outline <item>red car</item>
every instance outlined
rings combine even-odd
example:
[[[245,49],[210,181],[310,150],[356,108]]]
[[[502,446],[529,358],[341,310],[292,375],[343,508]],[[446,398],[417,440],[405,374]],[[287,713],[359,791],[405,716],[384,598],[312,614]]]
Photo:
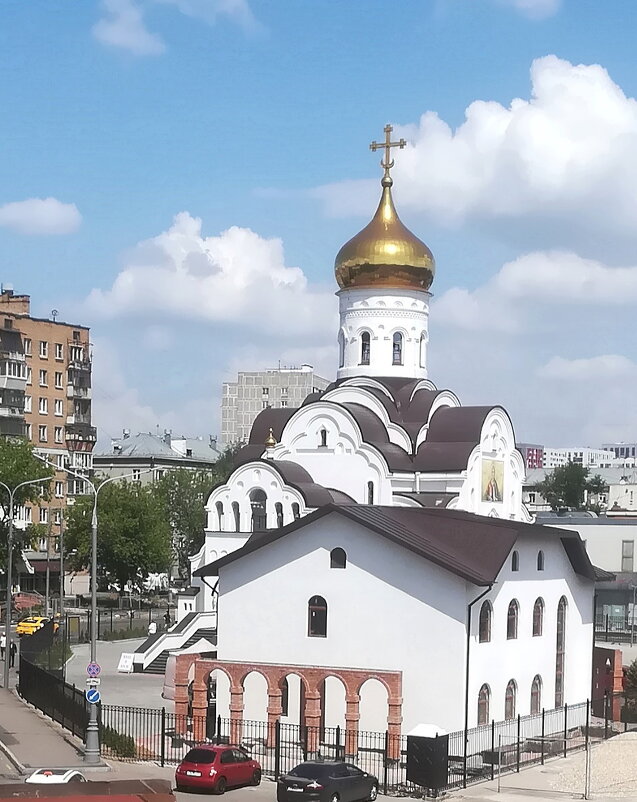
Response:
[[[177,768],[175,778],[177,790],[196,789],[203,789],[222,795],[227,788],[245,785],[259,785],[261,780],[261,765],[251,758],[243,749],[231,746],[203,745],[191,749]]]

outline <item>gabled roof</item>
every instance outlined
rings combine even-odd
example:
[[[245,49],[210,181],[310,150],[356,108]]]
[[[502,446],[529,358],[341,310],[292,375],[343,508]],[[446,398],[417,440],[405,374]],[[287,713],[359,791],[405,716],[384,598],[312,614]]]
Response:
[[[578,533],[527,523],[481,516],[461,511],[450,510],[364,505],[340,506],[330,504],[303,518],[282,528],[254,534],[242,548],[196,571],[195,576],[217,575],[221,568],[248,555],[329,514],[337,514],[356,522],[394,543],[479,586],[488,586],[495,581],[514,544],[520,537],[536,537],[542,534],[559,537],[575,573],[593,581],[595,577],[594,571]]]

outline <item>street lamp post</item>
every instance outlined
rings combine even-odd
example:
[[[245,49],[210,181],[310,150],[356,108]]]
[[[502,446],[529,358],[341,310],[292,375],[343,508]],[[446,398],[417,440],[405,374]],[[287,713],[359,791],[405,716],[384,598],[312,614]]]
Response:
[[[18,484],[12,489],[6,484],[0,481],[0,487],[4,488],[9,495],[9,521],[7,567],[6,608],[5,617],[5,638],[6,636],[4,671],[3,676],[3,685],[6,691],[9,689],[9,673],[12,633],[11,632],[12,578],[14,514],[14,501],[16,492],[23,487],[51,481],[51,477],[45,477],[40,479],[28,480]]]

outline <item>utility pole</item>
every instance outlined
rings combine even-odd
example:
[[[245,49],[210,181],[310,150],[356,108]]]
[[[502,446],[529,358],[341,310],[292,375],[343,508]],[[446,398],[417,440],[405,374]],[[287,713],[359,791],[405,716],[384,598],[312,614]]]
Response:
[[[51,537],[52,523],[51,514],[52,512],[50,502],[48,508],[48,524],[46,542],[46,569],[45,592],[45,615],[49,617],[50,601],[50,566],[51,544]]]
[[[60,600],[59,604],[60,626],[63,622],[64,612],[65,579],[64,568],[64,516],[62,508],[60,511],[60,528],[58,546],[59,544],[60,574]]]

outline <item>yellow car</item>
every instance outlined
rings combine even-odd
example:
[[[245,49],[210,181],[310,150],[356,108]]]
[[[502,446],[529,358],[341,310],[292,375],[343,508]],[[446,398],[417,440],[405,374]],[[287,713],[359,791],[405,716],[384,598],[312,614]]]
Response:
[[[20,621],[16,627],[16,634],[20,636],[23,635],[31,635],[33,634],[47,623],[50,619],[46,617],[38,616],[30,616]]]

